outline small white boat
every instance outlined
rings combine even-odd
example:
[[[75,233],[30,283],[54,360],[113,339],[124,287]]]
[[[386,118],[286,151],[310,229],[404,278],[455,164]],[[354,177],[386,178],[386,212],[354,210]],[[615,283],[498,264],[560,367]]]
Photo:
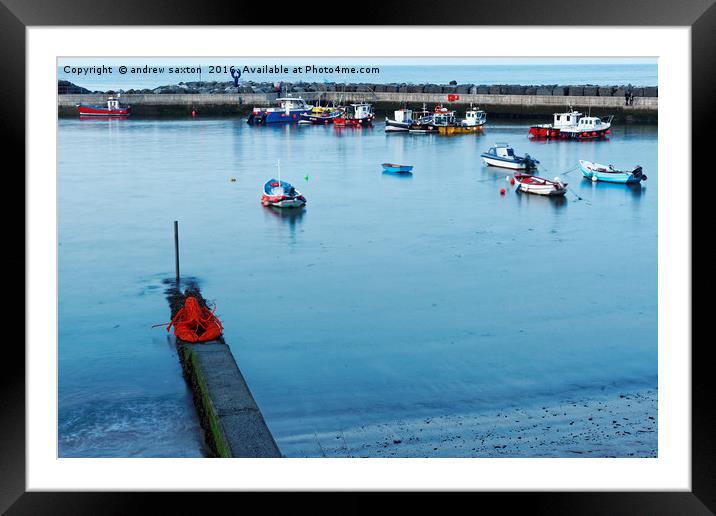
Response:
[[[515,155],[514,150],[511,146],[506,143],[498,143],[486,152],[481,154],[483,161],[489,166],[501,167],[516,170],[533,170],[540,161],[532,158],[527,154],[523,157]]]
[[[467,110],[465,118],[461,122],[461,126],[472,127],[480,127],[486,124],[486,112],[477,108],[473,108],[471,104],[471,108]]]
[[[527,174],[517,173],[514,177],[515,181],[517,184],[517,191],[547,196],[564,196],[567,190],[567,183],[562,183],[559,178],[555,178],[554,181]]]

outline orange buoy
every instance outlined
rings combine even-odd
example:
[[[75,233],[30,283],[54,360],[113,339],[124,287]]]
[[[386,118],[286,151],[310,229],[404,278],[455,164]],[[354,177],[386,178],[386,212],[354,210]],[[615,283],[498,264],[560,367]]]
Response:
[[[506,191],[505,188],[501,188],[500,193],[500,195],[505,195]]]
[[[192,117],[196,117],[196,110],[192,110]]]
[[[513,176],[511,179],[510,177],[510,184],[513,185],[515,184],[515,180]]]

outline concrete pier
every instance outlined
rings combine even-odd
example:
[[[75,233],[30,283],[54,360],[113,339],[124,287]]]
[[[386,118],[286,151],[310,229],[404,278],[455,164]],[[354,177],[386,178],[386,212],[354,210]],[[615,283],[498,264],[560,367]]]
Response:
[[[281,453],[268,427],[228,346],[221,336],[218,340],[201,343],[190,343],[177,339],[177,352],[188,384],[193,394],[194,401],[205,435],[207,443],[216,457],[245,457],[262,458],[281,457]],[[184,303],[185,294],[173,287],[167,291],[168,299],[173,317]],[[204,302],[198,290],[187,289],[189,293]]]

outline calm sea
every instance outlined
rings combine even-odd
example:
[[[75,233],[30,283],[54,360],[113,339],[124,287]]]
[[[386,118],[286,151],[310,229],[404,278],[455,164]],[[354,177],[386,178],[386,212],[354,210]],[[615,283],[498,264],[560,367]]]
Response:
[[[384,134],[381,125],[363,132],[316,126],[250,127],[241,119],[193,119],[179,120],[59,120],[59,448],[61,456],[201,456],[202,437],[174,349],[164,329],[151,326],[169,320],[163,281],[173,276],[173,220],[180,221],[182,273],[198,281],[206,298],[215,300],[231,349],[278,443],[297,433],[339,431],[350,426],[430,414],[436,417],[485,409],[561,402],[613,389],[657,388],[657,127],[636,125],[616,126],[609,142],[530,142],[525,124],[489,124],[483,136],[442,137]],[[513,193],[502,170],[484,167],[478,155],[495,142],[506,142],[542,161],[542,175],[566,179],[572,191],[562,200]],[[625,168],[641,164],[649,178],[642,188],[590,183],[574,170],[578,159],[595,160]],[[293,182],[309,199],[306,211],[282,213],[259,205],[262,184],[274,175],[280,158],[283,179]],[[414,174],[405,178],[382,174],[380,162],[412,163]]]
[[[332,73],[290,73],[282,74],[244,73],[241,78],[245,81],[264,82],[288,81],[325,82],[406,83],[429,83],[446,84],[453,80],[461,84],[520,84],[524,85],[557,84],[563,85],[576,84],[611,85],[656,86],[658,82],[657,63],[620,63],[616,64],[496,64],[474,65],[408,65],[378,64],[380,71],[376,73],[354,74]],[[111,63],[115,67],[112,74],[94,75],[78,75],[65,72],[63,66],[58,67],[58,78],[67,80],[91,90],[154,88],[159,86],[194,81],[232,81],[229,73],[211,73],[208,65],[192,65],[201,70],[194,73],[167,73],[168,65],[152,63],[152,66],[165,68],[163,73],[141,73],[121,75],[116,71],[121,62],[114,59]],[[340,62],[341,66],[367,67],[365,63],[355,64]],[[226,66],[235,65],[241,68],[245,63],[227,61]],[[263,64],[270,65],[275,63],[268,61],[250,64],[257,66]],[[331,64],[321,62],[320,67]],[[104,63],[98,62],[90,65],[100,65]],[[129,66],[141,66],[135,63]]]

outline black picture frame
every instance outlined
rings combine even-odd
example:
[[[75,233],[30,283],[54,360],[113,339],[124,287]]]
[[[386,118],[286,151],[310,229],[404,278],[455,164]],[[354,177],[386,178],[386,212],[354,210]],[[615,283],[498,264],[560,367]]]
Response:
[[[360,4],[373,25],[432,25],[683,26],[691,28],[692,98],[692,135],[709,132],[716,102],[716,7],[713,0],[689,0],[678,2],[659,0],[580,2],[507,0],[453,1],[440,8],[433,1],[421,0],[412,2],[383,1],[378,4]],[[244,25],[256,20],[282,20],[260,3],[128,0],[118,3],[105,0],[0,0],[0,47],[2,79],[0,83],[0,127],[5,157],[14,154],[19,164],[6,172],[6,182],[14,176],[20,190],[25,193],[24,177],[16,173],[25,163],[25,105],[29,100],[25,94],[25,31],[27,26],[103,25]],[[688,492],[623,492],[482,494],[485,499],[495,499],[506,508],[518,505],[535,514],[712,514],[716,509],[715,428],[710,394],[714,391],[714,377],[708,356],[708,341],[673,343],[692,347],[692,490]],[[127,493],[25,492],[25,349],[16,341],[3,343],[4,366],[0,379],[0,510],[9,514],[126,514],[145,511],[150,501],[158,501],[166,512],[181,506],[181,514],[202,506],[201,502],[177,493],[133,494]],[[355,5],[330,5],[331,19],[350,21],[355,13]],[[352,495],[341,512],[371,512],[371,502]],[[707,170],[708,153],[693,148],[692,168]],[[26,271],[24,253],[5,251],[12,267]],[[420,495],[408,500],[424,510],[428,508]],[[226,498],[222,495],[204,493],[201,497]]]

